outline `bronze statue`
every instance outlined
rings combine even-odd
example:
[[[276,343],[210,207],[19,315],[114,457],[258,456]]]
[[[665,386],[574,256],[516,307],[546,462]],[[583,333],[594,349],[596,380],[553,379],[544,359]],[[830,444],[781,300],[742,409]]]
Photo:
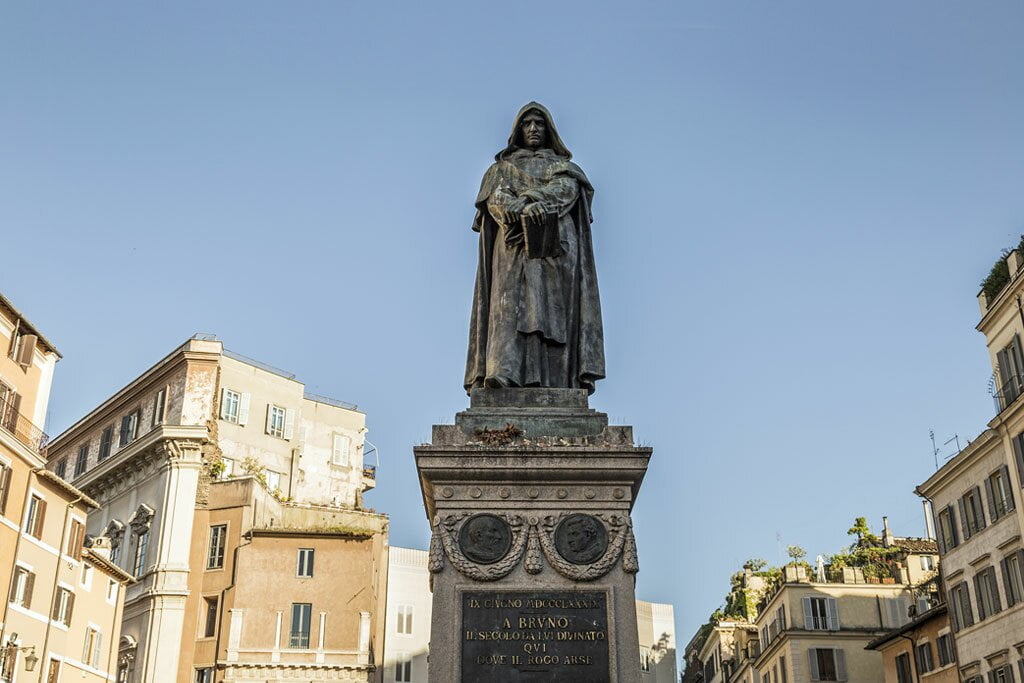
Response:
[[[480,233],[479,262],[472,310],[465,387],[468,392],[477,387],[554,387],[595,389],[595,382],[605,376],[602,321],[590,226],[593,187],[560,138],[548,109],[533,101],[518,111],[507,145],[484,175],[476,203],[477,213],[472,229]]]

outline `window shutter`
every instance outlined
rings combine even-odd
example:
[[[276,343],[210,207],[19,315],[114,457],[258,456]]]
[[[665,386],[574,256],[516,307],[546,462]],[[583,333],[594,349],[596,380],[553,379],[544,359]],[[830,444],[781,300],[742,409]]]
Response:
[[[989,567],[984,574],[986,583],[991,594],[993,614],[1001,611],[1002,609],[1001,602],[997,585],[996,575],[994,567]]]
[[[1007,497],[1005,502],[1007,511],[1015,510],[1015,498],[1013,494],[1011,479],[1009,475],[1009,468],[1005,464],[1002,468],[1003,477],[1007,494]]]
[[[952,538],[950,539],[950,548],[957,546],[961,542],[957,535],[956,518],[956,511],[953,505],[951,504],[947,506],[950,522],[950,530]]]
[[[286,409],[285,425],[284,430],[284,438],[287,440],[292,440],[294,434],[295,410],[288,408],[290,409]]]
[[[226,390],[223,386],[220,391],[220,397],[219,418],[223,420],[226,416]]]
[[[238,423],[240,426],[244,426],[248,423],[251,399],[251,393],[241,393],[238,418]]]
[[[810,630],[814,629],[813,618],[811,607],[811,598],[805,596],[802,600],[802,604],[806,630]]]
[[[817,648],[809,648],[808,651],[809,660],[810,678],[811,681],[820,681],[820,675],[817,657]]]
[[[14,602],[16,598],[17,587],[18,579],[18,575],[22,570],[16,568],[11,583],[9,594],[9,602]]]
[[[26,576],[24,588],[24,599],[23,606],[27,609],[31,608],[35,578],[34,574],[30,572],[26,572]]]
[[[89,658],[91,639],[90,637],[92,633],[92,629],[87,629],[86,633],[86,637],[84,641],[83,647],[82,662],[88,664]]]
[[[34,536],[38,539],[41,539],[43,534],[43,528],[45,519],[46,505],[46,501],[40,498],[38,500],[37,509],[34,526],[32,534]]]
[[[272,407],[269,403],[267,406],[265,426],[265,434],[271,434],[272,414]]]
[[[1018,479],[1022,487],[1024,487],[1024,446],[1022,446],[1022,440],[1024,440],[1024,433],[1023,433],[1016,436],[1012,441],[1018,475]]]
[[[20,339],[20,344],[17,356],[17,363],[25,369],[32,364],[38,338],[36,335],[23,335]]]
[[[1010,588],[1013,585],[1011,579],[1008,558],[1005,558],[1000,562],[1004,579],[1004,589],[1006,590],[1007,600],[1007,608],[1012,607],[1016,602],[1017,596],[1014,595]]]
[[[836,599],[831,597],[826,599],[826,603],[828,622],[828,629],[834,631],[838,631],[840,627],[838,615],[837,603]]]
[[[52,605],[50,617],[51,620],[56,621],[58,620],[60,611],[61,595],[64,589],[58,589],[57,595]]]
[[[991,520],[996,520],[999,516],[996,503],[996,494],[993,488],[991,476],[985,479],[985,487],[988,504],[989,514]]]
[[[9,493],[12,468],[0,465],[0,516],[6,513],[6,505]]]
[[[840,648],[833,649],[834,654],[835,664],[838,681],[847,681],[846,665],[845,660],[845,654],[844,650]]]
[[[963,533],[963,540],[966,541],[971,537],[971,533],[966,512],[964,497],[961,497],[957,502],[959,511],[961,526]]]
[[[977,503],[975,510],[977,514],[978,529],[979,531],[987,527],[983,506],[980,488],[976,485],[973,490],[975,495],[975,499]]]
[[[75,598],[75,594],[69,591],[68,596],[67,607],[65,617],[65,625],[70,626],[72,618],[74,606]]]
[[[974,577],[975,595],[977,604],[979,621],[983,621],[986,617],[985,602],[983,598],[983,594],[982,575],[979,574]]]
[[[98,667],[100,662],[100,657],[102,637],[101,633],[97,632],[92,653],[93,657],[91,663],[93,667]],[[844,678],[839,680],[845,680]]]
[[[901,624],[899,612],[900,604],[899,599],[891,598],[886,601],[889,622],[888,627],[891,628],[898,628]]]

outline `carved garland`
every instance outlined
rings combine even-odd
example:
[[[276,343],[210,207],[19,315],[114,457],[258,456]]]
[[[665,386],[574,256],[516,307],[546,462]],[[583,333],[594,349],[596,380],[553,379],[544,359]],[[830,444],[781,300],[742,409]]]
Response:
[[[609,536],[608,547],[602,557],[590,564],[578,565],[565,560],[558,552],[553,541],[554,531],[558,524],[568,513],[545,517],[543,521],[531,517],[525,529],[522,517],[515,515],[500,514],[511,526],[513,538],[512,548],[500,561],[489,565],[476,564],[462,553],[457,541],[458,529],[469,514],[465,512],[457,515],[435,516],[428,559],[428,569],[432,574],[443,571],[446,559],[461,573],[469,578],[480,581],[495,581],[509,574],[525,555],[524,566],[529,574],[534,575],[543,572],[542,555],[560,575],[575,581],[591,581],[601,577],[611,570],[621,556],[623,563],[623,571],[634,575],[639,569],[636,547],[631,522],[628,516],[595,514],[605,526]]]
[[[499,514],[511,527],[513,542],[509,552],[500,560],[492,564],[478,564],[470,560],[461,552],[456,537],[456,529],[469,514],[463,513],[458,515],[447,515],[443,519],[435,518],[434,535],[439,537],[448,559],[456,569],[469,578],[480,581],[493,581],[504,577],[512,571],[522,555],[528,540],[528,530],[523,528],[523,519],[517,515]],[[440,571],[433,569],[433,551],[431,557],[431,571]],[[432,552],[434,544],[432,539]]]

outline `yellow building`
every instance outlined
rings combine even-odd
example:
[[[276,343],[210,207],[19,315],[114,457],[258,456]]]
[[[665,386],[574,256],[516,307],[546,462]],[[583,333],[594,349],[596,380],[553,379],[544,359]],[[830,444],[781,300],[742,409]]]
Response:
[[[87,513],[99,506],[93,499],[44,468],[47,438],[39,426],[45,417],[54,368],[60,354],[8,300],[0,294],[0,348],[6,351],[0,358],[0,581],[6,596],[0,616],[0,682],[79,680],[97,682],[112,679],[116,666],[115,646],[123,608],[124,588],[131,576],[111,564],[102,538],[94,544],[85,535]]]
[[[387,518],[362,508],[362,495],[375,485],[374,466],[366,461],[366,416],[352,405],[306,392],[294,375],[231,352],[210,336],[197,334],[69,427],[50,447],[49,466],[102,503],[103,510],[88,516],[88,532],[110,538],[113,562],[138,579],[128,590],[118,649],[119,683],[244,681],[309,680],[381,681],[386,583]]]
[[[914,615],[908,623],[872,641],[866,648],[881,653],[883,661],[884,683],[955,683],[959,681],[954,643],[947,607],[944,598],[939,596],[936,604]],[[937,585],[939,581],[937,577],[931,581]],[[941,596],[941,589],[935,595]]]

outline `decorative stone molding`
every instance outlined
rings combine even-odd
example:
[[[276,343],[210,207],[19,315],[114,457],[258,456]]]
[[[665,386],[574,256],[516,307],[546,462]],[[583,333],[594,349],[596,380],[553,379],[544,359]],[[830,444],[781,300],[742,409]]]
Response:
[[[556,546],[554,538],[558,524],[572,513],[567,512],[524,520],[522,516],[505,513],[498,513],[511,527],[513,540],[510,549],[498,562],[484,565],[473,561],[461,550],[458,540],[460,528],[472,515],[468,512],[435,516],[427,569],[433,574],[443,571],[446,561],[466,577],[478,581],[495,581],[510,574],[522,558],[526,572],[534,575],[542,573],[544,564],[542,557],[558,574],[575,581],[592,581],[606,575],[621,558],[625,573],[635,574],[639,568],[631,520],[628,515],[595,513],[591,516],[603,523],[608,539],[607,548],[595,561],[584,564],[576,564],[563,557]]]
[[[133,532],[137,534],[141,534],[149,530],[155,513],[154,509],[145,504],[140,504],[129,520],[129,524],[132,528]]]

